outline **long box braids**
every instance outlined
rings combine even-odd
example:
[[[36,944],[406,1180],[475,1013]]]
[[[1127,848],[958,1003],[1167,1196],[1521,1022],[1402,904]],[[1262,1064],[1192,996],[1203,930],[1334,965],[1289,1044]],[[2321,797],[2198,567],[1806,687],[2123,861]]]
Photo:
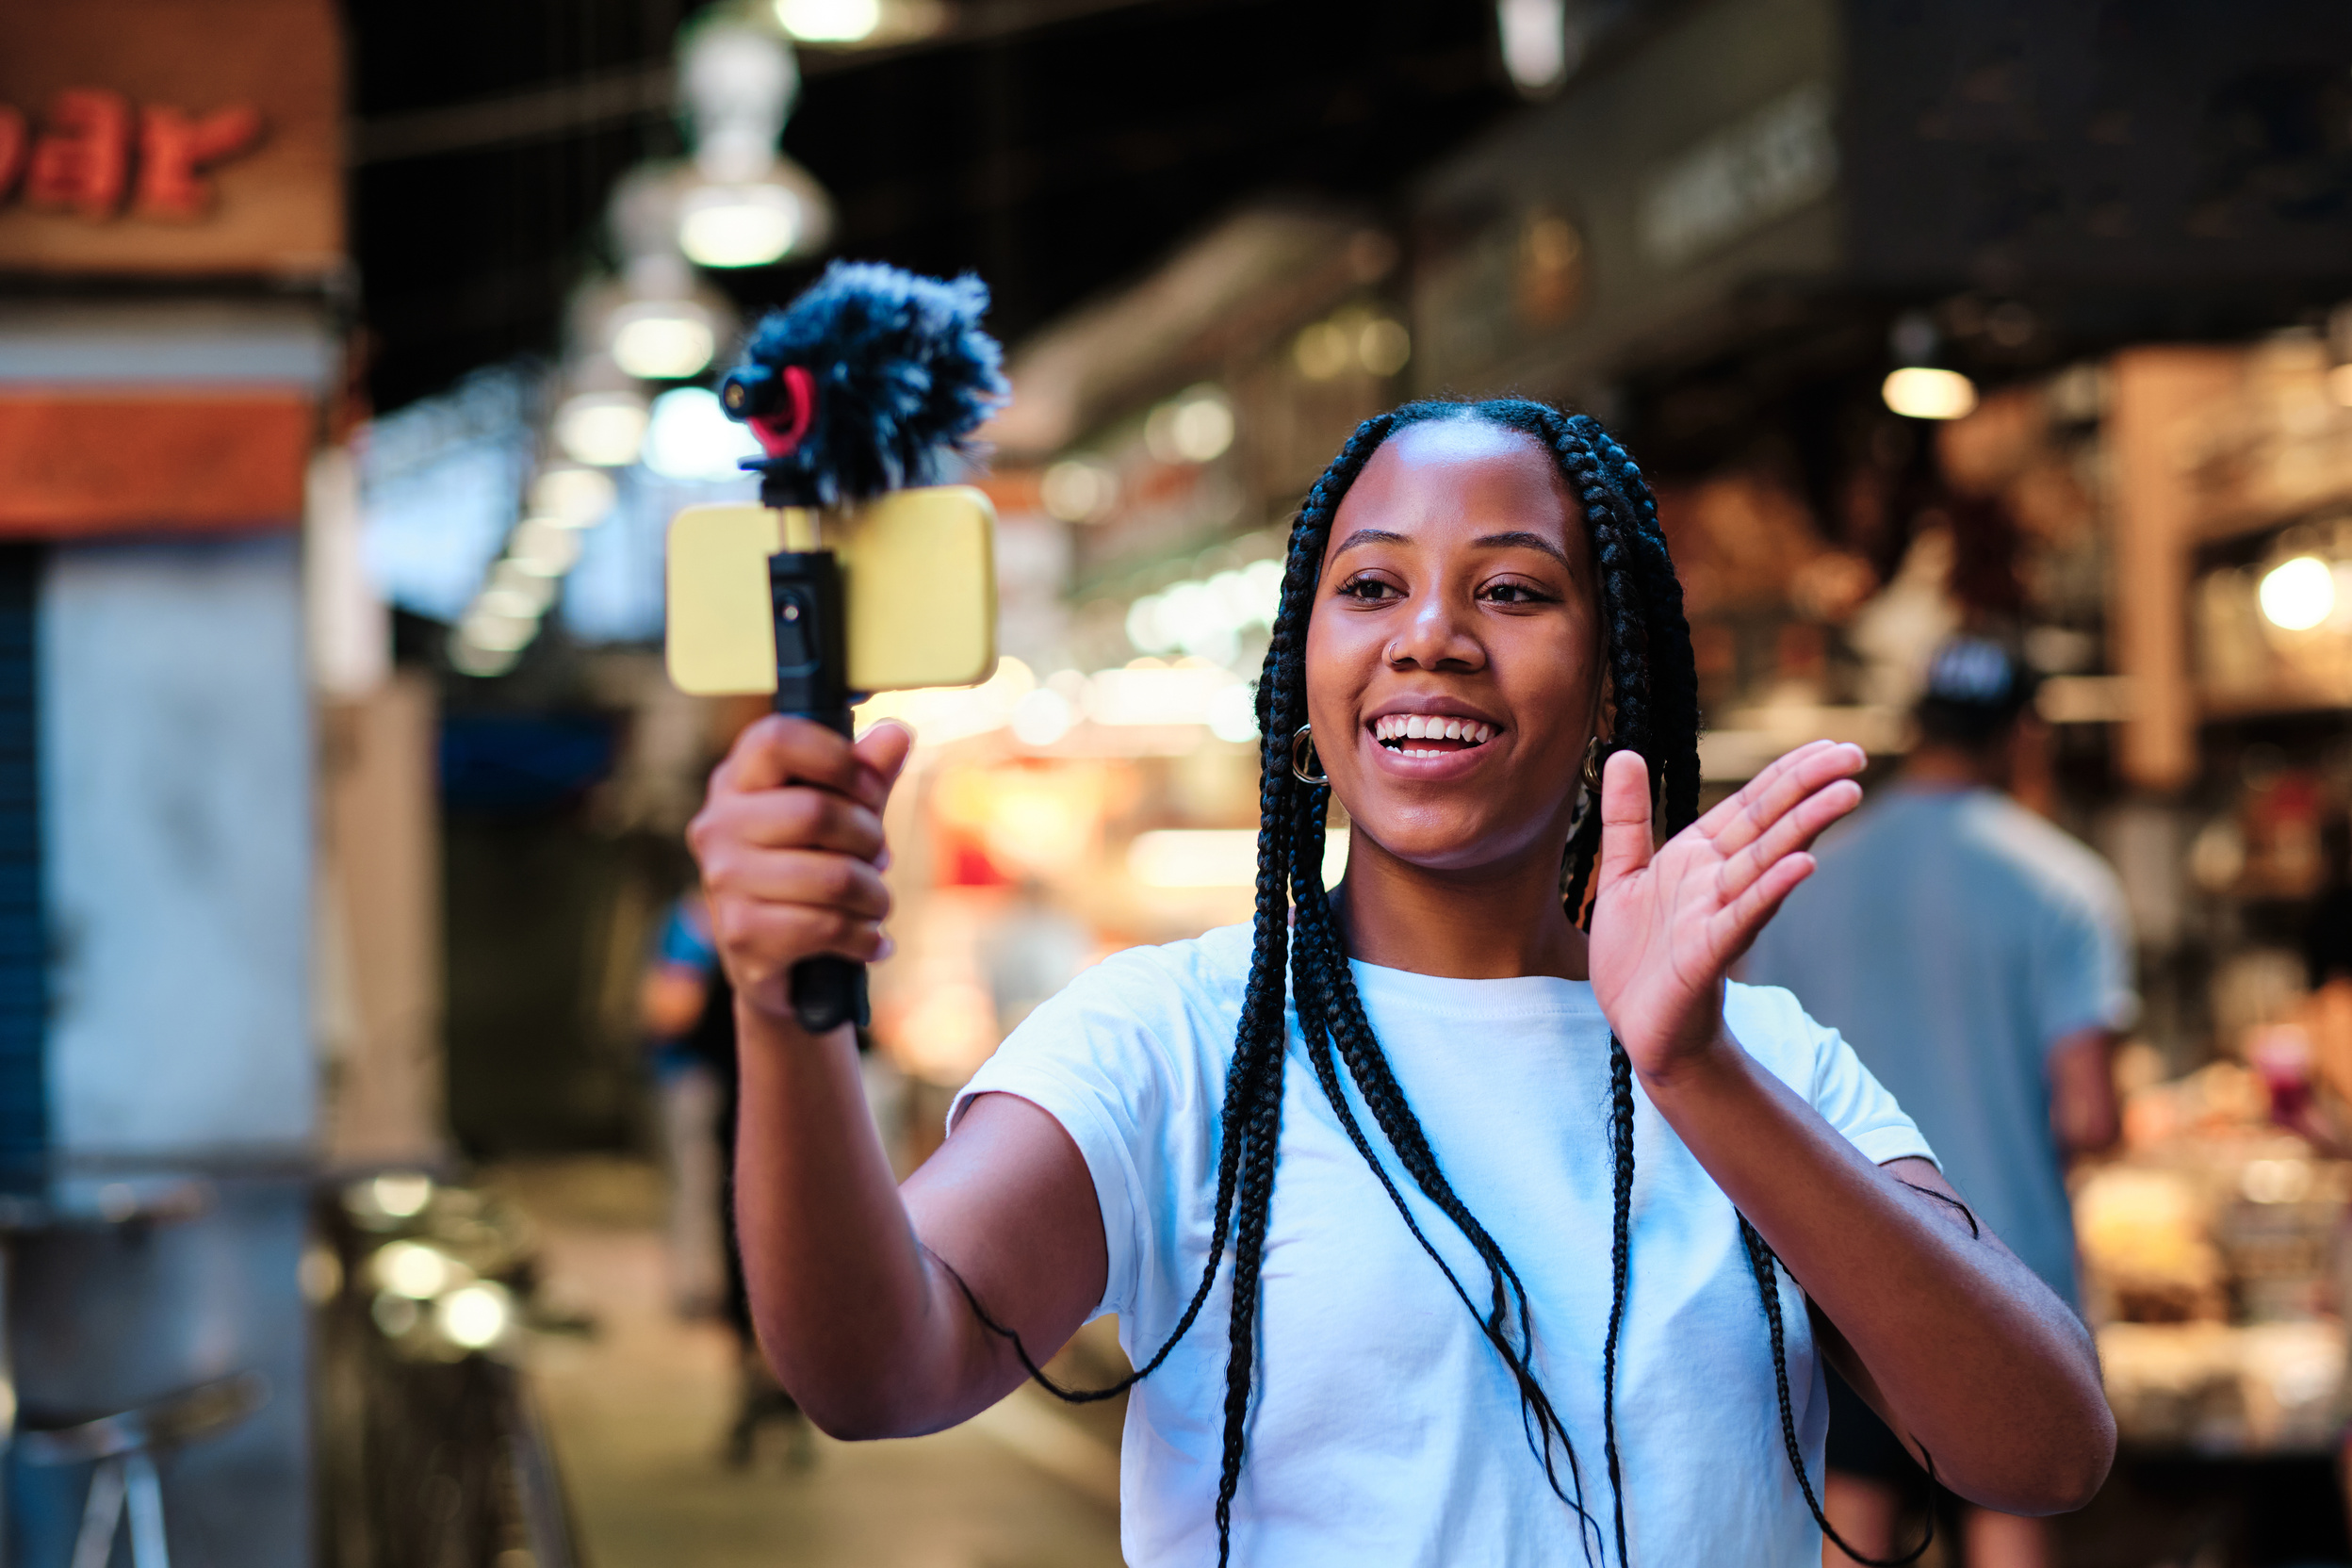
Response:
[[[1260,823],[1250,969],[1221,1106],[1211,1250],[1193,1296],[1167,1341],[1127,1378],[1106,1389],[1069,1390],[1044,1376],[1014,1336],[972,1301],[984,1324],[1013,1340],[1024,1366],[1054,1395],[1075,1402],[1112,1396],[1157,1369],[1194,1325],[1211,1297],[1229,1245],[1233,1255],[1221,1471],[1217,1508],[1220,1568],[1231,1560],[1231,1513],[1246,1450],[1262,1263],[1275,1175],[1286,1061],[1285,996],[1295,1004],[1309,1063],[1345,1131],[1420,1247],[1433,1260],[1515,1380],[1529,1445],[1554,1492],[1575,1515],[1588,1562],[1613,1540],[1617,1563],[1628,1563],[1615,1396],[1619,1348],[1629,1292],[1635,1119],[1630,1059],[1611,1034],[1608,1147],[1612,1167],[1611,1303],[1602,1352],[1604,1463],[1612,1499],[1609,1532],[1587,1507],[1581,1467],[1566,1429],[1534,1373],[1534,1325],[1527,1290],[1499,1246],[1455,1192],[1380,1047],[1356,989],[1322,877],[1329,786],[1305,783],[1292,773],[1291,738],[1306,718],[1305,634],[1336,509],[1372,454],[1397,430],[1429,420],[1477,419],[1530,435],[1551,452],[1580,506],[1594,547],[1612,720],[1599,754],[1630,749],[1649,762],[1658,817],[1668,836],[1695,820],[1699,789],[1697,682],[1682,594],[1650,490],[1633,460],[1594,419],[1528,400],[1413,402],[1361,423],[1306,497],[1292,526],[1279,606],[1255,697],[1261,738]],[[1816,1521],[1830,1531],[1805,1468],[1793,1420],[1774,1258],[1743,1216],[1739,1222],[1765,1310],[1788,1459]],[[1350,1103],[1343,1071],[1412,1183],[1474,1249],[1488,1275],[1478,1298],[1431,1244]],[[1592,802],[1574,826],[1562,866],[1561,897],[1571,919],[1588,926],[1602,814]]]

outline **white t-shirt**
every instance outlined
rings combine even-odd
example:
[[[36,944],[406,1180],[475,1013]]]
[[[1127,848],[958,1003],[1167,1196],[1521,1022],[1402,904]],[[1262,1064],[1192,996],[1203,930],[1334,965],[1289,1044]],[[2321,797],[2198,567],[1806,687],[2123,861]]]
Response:
[[[1507,1368],[1403,1222],[1339,1124],[1305,1054],[1295,1015],[1261,1296],[1256,1388],[1232,1529],[1235,1564],[1585,1564],[1576,1517],[1548,1489]],[[1610,1296],[1608,1028],[1588,984],[1541,977],[1471,982],[1356,964],[1352,972],[1375,1032],[1451,1184],[1519,1272],[1531,1298],[1537,1373],[1575,1444],[1586,1504],[1608,1542],[1611,1503],[1603,1453],[1600,1360]],[[1820,1562],[1820,1537],[1785,1458],[1765,1319],[1729,1202],[1642,1094],[1637,1080],[1630,1272],[1617,1403],[1631,1561],[1645,1568],[1717,1563],[1798,1568]],[[949,1124],[976,1094],[1011,1092],[1054,1115],[1084,1153],[1101,1205],[1109,1266],[1101,1312],[1118,1314],[1122,1346],[1139,1364],[1163,1343],[1196,1288],[1210,1243],[1218,1110],[1249,968],[1249,928],[1111,956],[1029,1016],[958,1096]],[[1232,1266],[1229,1250],[1217,1289],[1184,1342],[1130,1399],[1122,1452],[1122,1548],[1136,1568],[1214,1564]],[[1914,1126],[1836,1034],[1810,1021],[1786,991],[1731,986],[1725,1010],[1734,1037],[1875,1162],[1932,1154]],[[1800,1434],[1818,1492],[1827,1409],[1801,1296],[1782,1278],[1788,1364]],[[1489,1288],[1478,1255],[1404,1173],[1350,1085],[1352,1107],[1430,1239],[1480,1303]]]

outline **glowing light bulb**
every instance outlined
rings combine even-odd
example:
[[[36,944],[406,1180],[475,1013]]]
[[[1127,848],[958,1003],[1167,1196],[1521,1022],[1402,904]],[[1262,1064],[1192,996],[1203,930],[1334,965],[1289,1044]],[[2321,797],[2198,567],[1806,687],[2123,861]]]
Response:
[[[610,348],[614,361],[627,374],[645,380],[679,380],[695,375],[709,366],[717,346],[712,326],[698,308],[669,302],[649,302],[625,306],[615,314]]]
[[[656,398],[642,456],[646,467],[666,478],[712,482],[741,478],[743,460],[763,455],[757,438],[746,426],[729,418],[714,394],[703,388],[677,388]]]
[[[387,1173],[374,1178],[369,1186],[369,1195],[375,1207],[384,1215],[397,1217],[412,1217],[424,1210],[433,1196],[434,1185],[432,1177],[419,1173]]]
[[[1365,369],[1377,375],[1393,375],[1402,368],[1411,356],[1411,335],[1401,323],[1387,318],[1377,318],[1364,325],[1358,336],[1356,357]]]
[[[508,673],[519,660],[519,647],[498,649],[485,648],[475,643],[464,630],[452,632],[446,646],[452,669],[461,674],[477,678],[492,678]]]
[[[1331,320],[1310,325],[1300,332],[1294,344],[1294,360],[1300,373],[1309,380],[1323,381],[1332,379],[1346,369],[1351,351],[1351,346],[1345,329]]]
[[[491,653],[514,653],[529,644],[537,631],[537,622],[534,618],[505,614],[486,603],[478,603],[462,621],[459,629],[464,638],[474,645]]]
[[[637,461],[649,416],[642,400],[628,393],[579,394],[562,405],[553,423],[557,444],[575,461],[595,466],[625,466]]]
[[[678,237],[680,249],[694,263],[718,270],[769,265],[790,253],[807,227],[802,202],[792,191],[776,185],[710,187],[692,192],[681,204]]]
[[[466,1350],[485,1349],[504,1337],[514,1318],[512,1297],[504,1287],[493,1282],[477,1282],[449,1292],[437,1302],[434,1315],[435,1326],[451,1343]]]
[[[521,571],[511,562],[501,563],[498,575],[477,600],[478,612],[485,615],[528,621],[543,614],[555,595],[554,579]]]
[[[384,1290],[415,1299],[428,1299],[437,1296],[459,1279],[464,1266],[439,1250],[420,1242],[396,1240],[380,1250],[370,1263],[375,1282]]]
[[[544,471],[531,487],[530,499],[532,512],[567,527],[584,527],[594,524],[611,511],[618,496],[612,477],[592,467],[562,466]]]
[[[525,519],[516,529],[510,546],[512,564],[521,572],[543,577],[559,577],[570,570],[581,550],[578,532],[548,517],[535,516]]]
[[[1974,385],[1967,377],[1952,370],[1917,366],[1900,368],[1890,373],[1883,383],[1882,395],[1886,407],[1896,414],[1914,418],[1946,420],[1963,417],[1974,410],[1979,400]]]
[[[1221,391],[1205,384],[1153,410],[1146,422],[1145,437],[1148,449],[1162,462],[1201,464],[1214,460],[1230,447],[1235,431],[1233,411]]]
[[[883,19],[882,0],[775,0],[774,10],[779,24],[798,41],[819,43],[848,44],[863,41],[878,30]]]
[[[1086,459],[1066,459],[1046,468],[1041,481],[1041,501],[1048,514],[1068,522],[1091,522],[1107,513],[1117,498],[1117,480],[1110,470],[1099,464]]]
[[[1557,89],[1566,78],[1575,62],[1571,57],[1566,0],[1497,0],[1497,23],[1505,66],[1515,86],[1527,97],[1543,96]]]
[[[2265,618],[2282,629],[2299,631],[2313,629],[2328,619],[2336,606],[2334,575],[2327,564],[2308,554],[2291,559],[2271,569],[2260,581],[2257,600]]]

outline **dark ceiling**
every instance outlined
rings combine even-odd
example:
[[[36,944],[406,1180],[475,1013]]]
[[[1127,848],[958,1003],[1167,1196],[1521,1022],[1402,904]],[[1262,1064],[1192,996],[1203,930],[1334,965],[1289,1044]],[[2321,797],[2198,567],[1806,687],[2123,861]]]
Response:
[[[995,331],[1013,341],[1089,294],[1132,275],[1237,201],[1273,191],[1382,202],[1407,173],[1485,126],[1512,105],[1484,0],[961,0],[956,33],[929,45],[867,56],[803,52],[804,90],[783,144],[834,195],[841,220],[833,252],[937,272],[976,269],[996,292]],[[635,161],[682,150],[665,98],[670,43],[689,0],[347,0],[355,103],[354,239],[373,347],[369,388],[380,410],[436,390],[480,364],[556,347],[565,293],[599,257],[601,207],[614,179]],[[784,266],[720,280],[746,306],[786,299],[809,272]]]

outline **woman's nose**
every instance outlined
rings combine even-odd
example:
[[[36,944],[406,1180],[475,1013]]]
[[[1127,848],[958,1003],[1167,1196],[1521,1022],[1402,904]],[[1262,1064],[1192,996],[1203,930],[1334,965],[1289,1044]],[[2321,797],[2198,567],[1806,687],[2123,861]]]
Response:
[[[1485,659],[1483,647],[1473,635],[1462,609],[1444,595],[1429,595],[1414,607],[1413,613],[1386,651],[1392,666],[1459,670],[1482,668]]]

